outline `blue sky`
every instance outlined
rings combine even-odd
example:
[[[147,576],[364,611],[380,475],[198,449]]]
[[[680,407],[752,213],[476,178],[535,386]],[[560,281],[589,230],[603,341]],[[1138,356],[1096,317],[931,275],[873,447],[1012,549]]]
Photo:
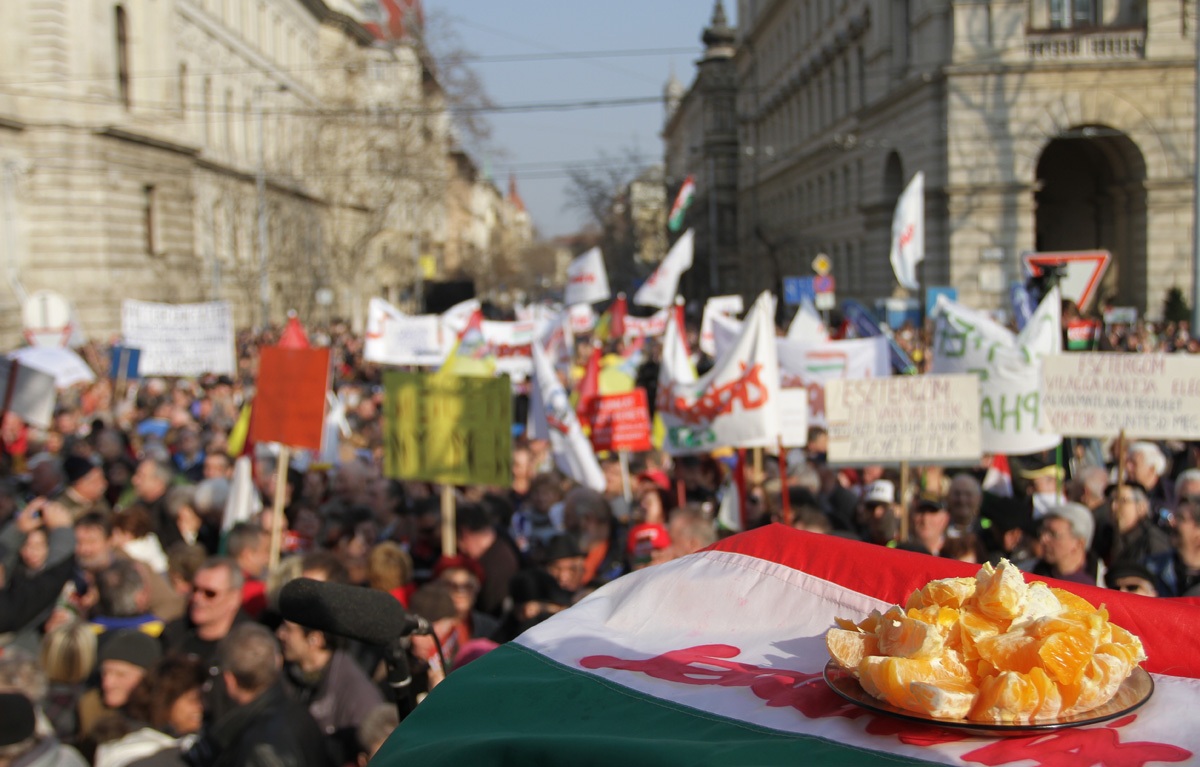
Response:
[[[694,77],[694,62],[703,50],[700,35],[712,16],[713,0],[608,0],[602,3],[571,0],[426,0],[427,14],[449,18],[462,49],[485,59],[472,64],[496,105],[506,105],[659,97],[653,103],[562,111],[531,111],[492,115],[493,143],[508,153],[502,158],[475,157],[506,190],[510,171],[516,174],[519,189],[541,235],[548,237],[575,232],[585,219],[581,213],[564,209],[565,168],[574,164],[598,162],[602,152],[616,158],[636,149],[648,164],[662,160],[662,90],[672,70],[686,87]],[[565,58],[573,54],[598,51],[649,52],[617,57]],[[488,57],[539,55],[540,60],[496,61]],[[736,0],[724,0],[731,24],[735,21]]]

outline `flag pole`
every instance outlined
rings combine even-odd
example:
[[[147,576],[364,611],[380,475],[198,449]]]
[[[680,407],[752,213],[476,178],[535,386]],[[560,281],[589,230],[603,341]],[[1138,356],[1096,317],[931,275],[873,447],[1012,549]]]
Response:
[[[621,471],[623,490],[623,496],[626,503],[632,502],[632,495],[628,450],[619,450],[618,454]]]
[[[909,466],[908,461],[902,461],[900,467],[900,479],[899,498],[900,512],[898,537],[900,542],[907,541],[909,533],[909,504],[908,500],[909,488]]]
[[[441,495],[442,537],[442,552],[444,556],[451,557],[456,556],[456,499],[453,485],[447,483],[442,486]]]
[[[786,451],[784,447],[782,435],[778,439],[778,450],[779,472],[781,488],[781,507],[783,523],[788,526],[792,526],[794,519],[793,511],[790,505]]]
[[[740,526],[742,531],[749,529],[747,514],[747,495],[745,471],[746,448],[737,448],[736,453],[737,460],[734,472],[734,481],[739,503],[739,514]]]
[[[274,572],[279,565],[282,545],[282,534],[287,482],[287,473],[290,460],[290,447],[282,443],[276,465],[276,478],[273,507],[269,564],[269,571]]]

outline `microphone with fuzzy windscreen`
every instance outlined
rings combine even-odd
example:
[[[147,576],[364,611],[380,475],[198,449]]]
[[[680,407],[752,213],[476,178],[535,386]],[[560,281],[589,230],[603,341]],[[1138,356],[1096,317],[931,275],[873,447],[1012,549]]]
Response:
[[[303,626],[377,646],[386,647],[403,638],[415,633],[426,634],[430,631],[429,623],[421,617],[408,613],[396,598],[385,592],[371,588],[319,581],[308,578],[298,578],[286,584],[281,590],[279,603],[281,614],[285,619]]]

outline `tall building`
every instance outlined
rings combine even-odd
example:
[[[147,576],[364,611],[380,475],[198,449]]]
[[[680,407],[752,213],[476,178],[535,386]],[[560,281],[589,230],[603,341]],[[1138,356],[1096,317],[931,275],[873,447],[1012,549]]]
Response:
[[[744,265],[738,254],[737,192],[738,144],[737,105],[736,30],[730,26],[721,0],[716,0],[710,24],[700,36],[705,48],[696,65],[696,75],[690,87],[686,88],[672,75],[664,91],[665,121],[663,132],[665,147],[665,178],[668,206],[675,200],[684,181],[690,177],[695,185],[694,199],[676,235],[690,228],[695,230],[694,267],[683,275],[681,290],[688,298],[701,300],[708,296],[741,291]]]
[[[1157,315],[1169,287],[1189,287],[1192,265],[1196,42],[1195,5],[1157,0],[995,0],[991,2],[896,0],[739,0],[736,49],[738,119],[737,254],[746,268],[724,283],[746,293],[777,285],[777,277],[809,274],[816,253],[829,255],[840,296],[880,299],[899,293],[888,258],[892,212],[902,190],[917,171],[925,173],[926,257],[917,274],[922,286],[953,285],[964,302],[984,308],[1004,308],[1010,284],[1021,279],[1021,254],[1030,251],[1108,249],[1115,259],[1098,291],[1101,298]],[[681,148],[669,122],[667,136],[668,179],[678,179]]]
[[[399,302],[412,295],[423,269],[439,270],[447,246],[452,132],[436,67],[419,41],[420,0],[384,0],[373,20],[357,0],[28,0],[0,4],[0,247],[5,278],[0,286],[0,342],[11,348],[19,341],[22,299],[39,288],[62,292],[74,303],[85,332],[99,340],[119,332],[121,301],[127,298],[169,302],[228,300],[240,327],[280,321],[290,308],[307,317],[343,316],[360,323],[373,294]]]

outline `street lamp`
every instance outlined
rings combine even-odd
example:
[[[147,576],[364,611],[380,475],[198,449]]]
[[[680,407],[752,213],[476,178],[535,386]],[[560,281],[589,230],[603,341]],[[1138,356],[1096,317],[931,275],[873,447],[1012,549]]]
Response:
[[[257,222],[259,246],[260,308],[260,327],[265,330],[269,322],[270,300],[270,287],[268,273],[268,237],[267,220],[264,122],[262,100],[263,94],[267,92],[283,92],[289,90],[286,84],[273,84],[269,86],[256,86],[253,91],[258,139],[258,157],[256,177],[257,212]]]

